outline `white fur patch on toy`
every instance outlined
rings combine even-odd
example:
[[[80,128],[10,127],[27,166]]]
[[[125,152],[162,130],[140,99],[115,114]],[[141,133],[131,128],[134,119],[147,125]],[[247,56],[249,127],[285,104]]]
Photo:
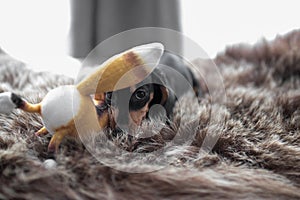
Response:
[[[16,108],[16,105],[12,102],[11,97],[12,93],[10,92],[3,92],[5,93],[0,93],[0,113],[8,114],[11,113],[14,108]]]
[[[74,85],[68,85],[66,86],[61,86],[50,91],[45,97],[41,103],[41,113],[43,120],[45,126],[50,133],[54,133],[57,128],[67,125],[75,116],[78,112],[80,107],[80,94]]]

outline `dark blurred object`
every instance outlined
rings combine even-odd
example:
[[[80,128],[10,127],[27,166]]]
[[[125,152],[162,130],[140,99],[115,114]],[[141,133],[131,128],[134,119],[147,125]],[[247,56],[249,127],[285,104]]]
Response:
[[[98,44],[104,40],[112,36],[121,32],[135,28],[146,27],[161,27],[180,31],[181,29],[180,21],[179,4],[178,0],[83,0],[71,0],[71,27],[70,31],[71,47],[71,56],[78,58],[85,58],[90,51]],[[176,43],[180,46],[181,41],[172,41],[172,43]],[[152,41],[143,41],[145,43]]]

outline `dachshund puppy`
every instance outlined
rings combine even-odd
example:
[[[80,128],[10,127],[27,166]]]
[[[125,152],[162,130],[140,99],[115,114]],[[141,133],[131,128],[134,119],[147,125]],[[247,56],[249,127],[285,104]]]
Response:
[[[185,87],[183,87],[181,81],[173,80],[176,78],[172,74],[168,74],[171,68],[176,73],[181,74],[186,84],[190,85],[193,89],[196,96],[201,95],[201,90],[199,82],[187,64],[183,60],[181,57],[172,54],[166,51],[165,50],[159,64],[151,75],[141,82],[133,86],[120,90],[105,93],[105,98],[102,104],[96,105],[99,114],[103,112],[107,109],[111,109],[111,117],[112,121],[109,126],[114,130],[120,131],[120,127],[135,127],[141,125],[143,120],[149,118],[149,111],[151,107],[157,104],[161,105],[164,108],[167,120],[172,120],[173,113],[173,109],[178,98],[187,92]],[[157,116],[161,115],[164,113],[151,113]],[[166,71],[165,65],[168,67]]]

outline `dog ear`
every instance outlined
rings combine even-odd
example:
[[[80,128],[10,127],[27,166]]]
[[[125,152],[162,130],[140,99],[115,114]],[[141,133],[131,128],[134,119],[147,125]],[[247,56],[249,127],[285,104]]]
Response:
[[[135,47],[112,57],[106,61],[92,72],[91,74],[78,84],[77,83],[77,88],[80,93],[84,95],[88,95],[113,91],[129,87],[138,83],[145,79],[155,68],[158,64],[163,53],[164,49],[163,45],[159,43],[151,43],[149,44],[143,45]]]
[[[161,93],[161,95],[160,104],[163,105],[167,102],[169,96],[169,92],[167,88],[166,87],[161,85],[159,88]]]

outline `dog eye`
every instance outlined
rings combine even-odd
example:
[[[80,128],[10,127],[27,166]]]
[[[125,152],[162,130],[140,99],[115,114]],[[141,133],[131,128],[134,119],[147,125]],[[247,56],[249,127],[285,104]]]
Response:
[[[145,106],[150,99],[151,90],[148,85],[143,85],[145,86],[140,87],[137,89],[135,91],[132,95],[130,99],[129,105],[129,109],[132,111],[133,110],[139,110]]]
[[[144,89],[138,89],[140,90],[136,91],[135,96],[137,100],[143,100],[147,95],[147,91]]]

